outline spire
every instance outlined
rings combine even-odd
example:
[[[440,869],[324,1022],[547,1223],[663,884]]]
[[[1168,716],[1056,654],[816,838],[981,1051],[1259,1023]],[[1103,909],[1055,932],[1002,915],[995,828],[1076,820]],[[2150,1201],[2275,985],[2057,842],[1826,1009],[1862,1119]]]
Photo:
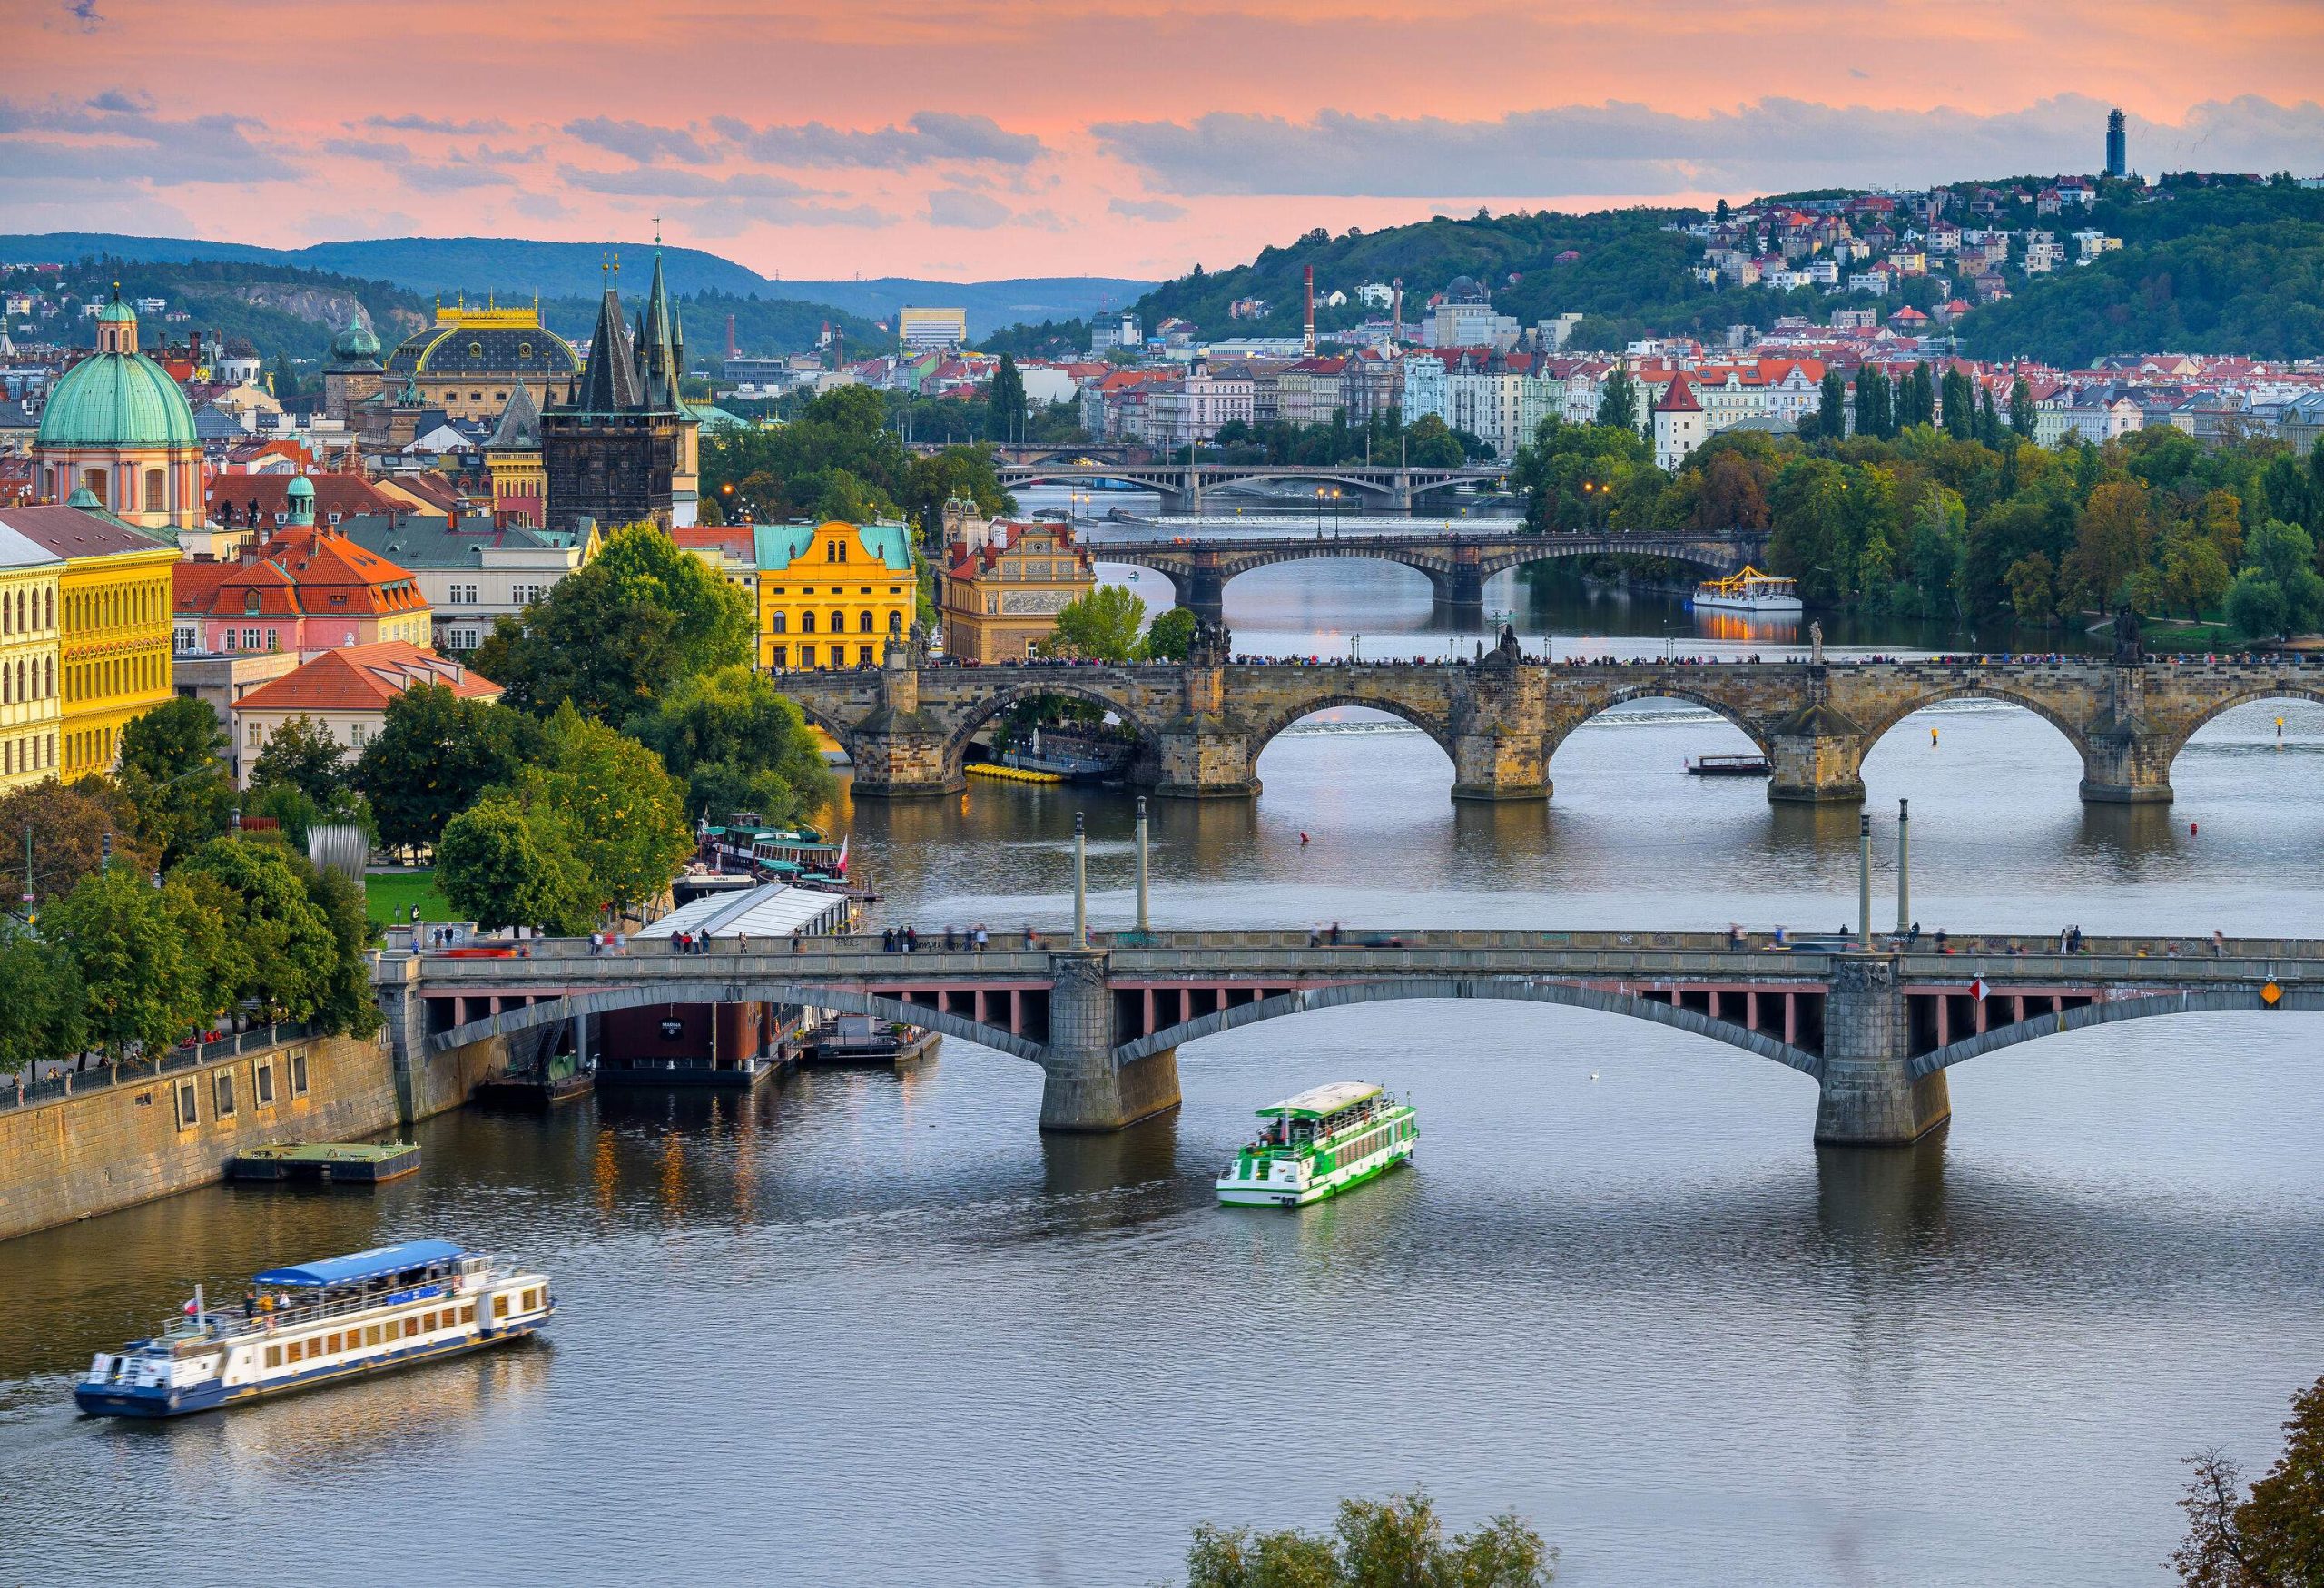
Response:
[[[486,444],[487,451],[539,450],[542,446],[539,411],[530,396],[527,387],[520,380],[515,386],[492,434]]]
[[[656,245],[646,306],[640,326],[638,343],[640,382],[648,407],[660,411],[677,409],[680,392],[677,340],[665,280],[657,225]]]
[[[588,412],[606,413],[635,410],[640,406],[635,352],[615,289],[609,284],[605,291],[575,407]]]

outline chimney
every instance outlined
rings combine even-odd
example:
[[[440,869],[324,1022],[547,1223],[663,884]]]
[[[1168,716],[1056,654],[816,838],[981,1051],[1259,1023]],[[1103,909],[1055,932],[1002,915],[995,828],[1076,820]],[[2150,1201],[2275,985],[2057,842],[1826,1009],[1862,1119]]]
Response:
[[[1312,358],[1316,350],[1315,314],[1314,271],[1312,262],[1304,268],[1304,329],[1303,346],[1305,356]]]
[[[731,312],[726,315],[725,329],[725,343],[724,357],[730,360],[734,360],[738,355],[735,335],[735,323],[734,315]]]
[[[1400,277],[1393,281],[1393,311],[1392,346],[1400,346],[1403,339],[1402,321],[1402,285]]]

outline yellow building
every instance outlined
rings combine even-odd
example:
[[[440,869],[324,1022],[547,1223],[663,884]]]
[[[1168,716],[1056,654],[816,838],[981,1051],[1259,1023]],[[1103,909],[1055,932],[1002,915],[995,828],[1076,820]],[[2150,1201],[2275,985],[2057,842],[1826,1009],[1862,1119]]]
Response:
[[[918,589],[909,526],[896,522],[860,526],[836,521],[755,526],[760,666],[770,672],[881,666],[889,642],[906,643],[913,626]]]
[[[1055,632],[1058,616],[1068,605],[1091,594],[1097,583],[1091,554],[1065,526],[1042,521],[1014,523],[997,520],[950,544],[940,591],[945,654],[950,659],[985,663],[1024,661]]]
[[[179,559],[179,548],[141,533],[98,508],[90,492],[75,490],[71,505],[0,510],[0,524],[64,560],[57,576],[59,773],[67,781],[113,767],[122,729],[128,722],[172,698],[172,570]]]
[[[17,531],[0,526],[0,794],[57,775],[59,698],[58,588],[64,559]]]

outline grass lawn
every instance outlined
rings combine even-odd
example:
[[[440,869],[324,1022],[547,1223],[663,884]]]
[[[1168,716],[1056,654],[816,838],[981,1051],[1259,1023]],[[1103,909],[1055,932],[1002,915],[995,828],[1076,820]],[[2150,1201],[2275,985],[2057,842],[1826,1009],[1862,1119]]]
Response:
[[[375,923],[409,922],[412,905],[418,904],[422,921],[441,922],[455,919],[450,906],[436,886],[432,868],[410,872],[366,875],[365,882],[369,917]]]

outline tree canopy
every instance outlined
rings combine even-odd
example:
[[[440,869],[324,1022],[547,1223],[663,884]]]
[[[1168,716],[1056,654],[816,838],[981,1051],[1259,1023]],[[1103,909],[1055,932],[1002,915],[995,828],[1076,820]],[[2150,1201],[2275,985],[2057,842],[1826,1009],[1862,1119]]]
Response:
[[[741,666],[683,678],[653,709],[632,719],[625,730],[659,755],[667,771],[685,783],[684,808],[717,820],[730,811],[753,811],[769,824],[792,824],[810,819],[835,796],[837,783],[795,704],[782,695],[768,678]]]
[[[1344,1500],[1331,1535],[1288,1529],[1264,1533],[1198,1524],[1187,1556],[1187,1588],[1545,1588],[1552,1581],[1557,1554],[1534,1530],[1511,1513],[1493,1517],[1471,1531],[1448,1539],[1433,1500],[1417,1491],[1384,1501]]]
[[[352,774],[354,782],[369,800],[382,843],[395,847],[432,845],[447,822],[474,803],[485,789],[512,780],[518,766],[536,754],[541,738],[537,721],[507,707],[457,695],[448,685],[424,685],[408,689],[389,704],[380,733],[367,745]]]
[[[2275,1465],[2243,1494],[2240,1469],[2222,1451],[2208,1451],[2192,1459],[2194,1475],[2181,1505],[2188,1518],[2188,1533],[2171,1562],[2187,1588],[2314,1588],[2324,1582],[2324,1377],[2294,1396],[2290,1417],[2284,1423],[2285,1445]]]

